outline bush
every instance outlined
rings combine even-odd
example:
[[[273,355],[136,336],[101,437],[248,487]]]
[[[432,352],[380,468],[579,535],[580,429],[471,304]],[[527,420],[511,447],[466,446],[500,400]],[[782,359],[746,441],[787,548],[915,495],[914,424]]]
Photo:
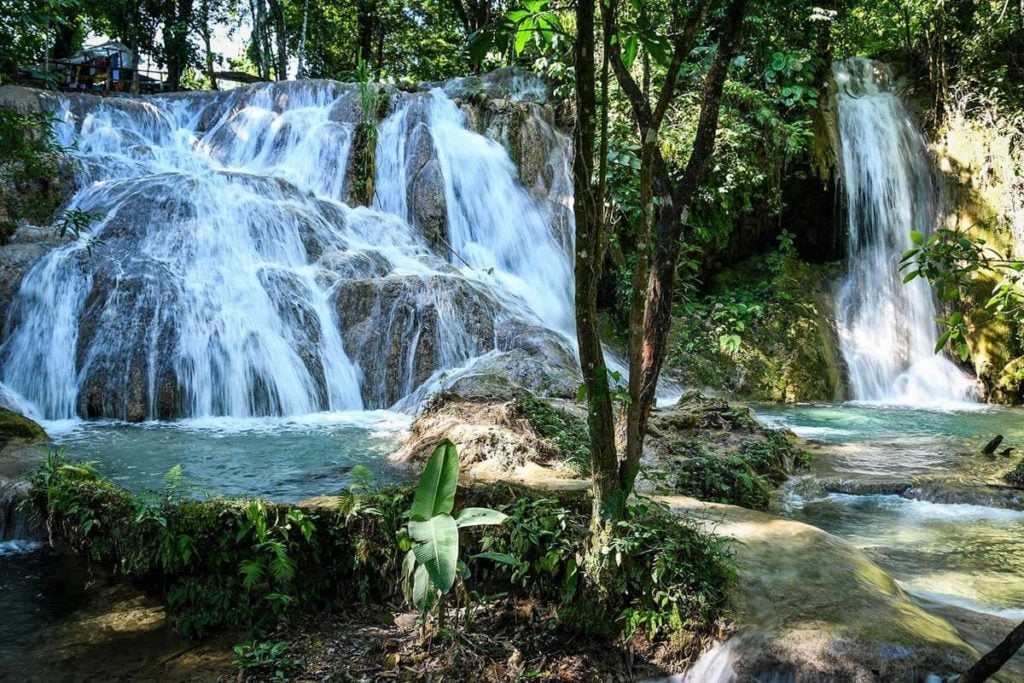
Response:
[[[373,505],[358,504],[350,496],[341,507],[303,509],[252,500],[179,500],[171,489],[161,495],[129,493],[104,480],[91,466],[71,463],[54,453],[33,477],[33,498],[45,512],[48,530],[78,554],[114,573],[134,580],[162,595],[180,633],[193,638],[228,625],[257,630],[266,627],[294,608],[317,608],[354,601],[383,600],[394,594],[397,549],[394,536],[411,497],[404,492],[374,496]]]
[[[751,441],[736,452],[722,452],[697,437],[688,440],[682,454],[672,458],[666,481],[673,491],[705,501],[737,505],[753,509],[767,509],[771,491],[786,480],[788,475],[782,463],[791,459],[797,468],[807,467],[807,454],[789,443],[784,433],[770,430],[763,441]]]
[[[63,199],[59,191],[58,178],[67,161],[66,153],[55,141],[53,132],[54,118],[49,112],[21,114],[11,109],[0,108],[0,244],[5,244],[17,227],[18,221],[25,219],[39,223],[49,223]]]
[[[516,404],[532,427],[540,436],[552,442],[558,449],[560,458],[582,476],[590,476],[591,458],[589,435],[585,421],[576,415],[554,408],[548,403],[528,392],[521,392],[516,398]]]
[[[91,466],[69,462],[57,452],[33,475],[33,499],[44,513],[49,533],[81,556],[162,596],[179,632],[194,638],[227,626],[259,634],[293,611],[341,608],[357,603],[387,603],[397,596],[400,580],[398,533],[412,500],[411,490],[344,495],[339,506],[302,508],[251,500],[189,500],[173,475],[162,493],[132,494],[106,481]],[[620,522],[612,548],[600,561],[617,566],[617,583],[607,592],[613,619],[597,618],[584,588],[584,555],[589,537],[590,501],[586,492],[568,492],[562,500],[504,484],[460,490],[457,507],[495,507],[510,517],[502,526],[464,528],[465,560],[476,594],[538,600],[558,607],[558,623],[570,630],[599,631],[605,635],[642,629],[651,639],[705,636],[721,612],[733,573],[721,540],[651,504],[630,507],[628,521]],[[263,652],[254,646],[242,653],[248,665],[264,666]],[[513,565],[493,561],[497,553],[515,556]]]

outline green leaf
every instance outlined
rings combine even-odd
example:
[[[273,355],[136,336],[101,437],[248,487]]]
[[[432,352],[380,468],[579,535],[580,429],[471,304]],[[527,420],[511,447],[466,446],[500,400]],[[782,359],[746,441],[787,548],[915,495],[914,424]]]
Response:
[[[517,566],[521,563],[516,557],[510,554],[506,553],[483,552],[471,556],[475,559],[487,559],[495,562],[512,566]]]
[[[910,234],[912,239],[913,243],[919,246],[923,245],[924,241],[924,237],[920,232],[916,230],[912,230]]]
[[[435,586],[444,593],[448,592],[454,583],[458,553],[458,528],[454,519],[448,513],[437,515],[426,521],[411,520],[408,525],[414,553],[417,561],[424,566]]]
[[[639,44],[636,36],[630,36],[625,42],[623,46],[622,59],[627,69],[632,69],[636,57],[638,52],[638,48]]]
[[[456,448],[449,440],[445,439],[440,442],[429,459],[419,481],[410,513],[410,519],[420,521],[426,521],[439,514],[450,514],[453,508],[455,492],[458,484],[459,466]]]
[[[921,271],[912,271],[908,273],[903,277],[903,283],[908,283],[918,277]]]
[[[515,37],[514,49],[517,56],[522,53],[534,33],[534,27],[536,23],[532,18],[528,18],[521,23]]]
[[[415,604],[413,593],[413,580],[416,568],[415,554],[410,549],[406,554],[403,560],[402,571],[402,582],[401,586],[403,595],[408,603]]]
[[[500,525],[507,519],[507,515],[499,511],[486,508],[469,507],[461,509],[455,517],[455,521],[458,528],[463,528],[472,526],[489,525]]]
[[[420,565],[416,570],[413,578],[412,601],[423,614],[432,607],[436,598],[436,589],[424,565]]]

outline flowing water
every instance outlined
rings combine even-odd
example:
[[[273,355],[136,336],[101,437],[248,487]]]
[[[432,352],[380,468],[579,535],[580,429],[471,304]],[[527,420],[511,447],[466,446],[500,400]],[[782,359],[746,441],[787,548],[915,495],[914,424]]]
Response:
[[[771,424],[783,425],[818,444],[812,467],[813,479],[844,482],[847,490],[869,490],[881,483],[916,484],[901,496],[890,492],[861,495],[827,493],[796,483],[784,505],[784,513],[833,533],[866,550],[879,565],[897,579],[906,590],[942,602],[1024,620],[1024,492],[990,488],[1002,484],[1000,476],[1018,463],[1024,449],[1024,411],[1017,409],[981,409],[954,411],[902,409],[847,404],[791,407],[759,406],[758,416]],[[1008,456],[985,457],[980,451],[995,434],[1003,434],[1005,446],[1019,449]]]
[[[414,94],[391,93],[390,114],[380,125],[375,210],[350,205],[349,157],[360,112],[357,89],[330,81],[267,84],[233,93],[147,99],[58,98],[59,132],[79,164],[79,186],[70,207],[93,214],[97,221],[77,239],[48,253],[26,276],[8,314],[0,357],[0,380],[45,420],[79,417],[139,420],[212,417],[298,416],[319,412],[401,407],[485,357],[492,361],[509,351],[554,358],[567,375],[573,375],[571,231],[558,207],[559,177],[548,184],[549,196],[526,190],[505,148],[468,128],[465,113],[440,90]],[[566,158],[567,140],[551,128],[545,158]],[[441,213],[431,233],[422,218],[432,209]],[[427,184],[421,172],[429,165],[437,171]],[[427,206],[423,194],[433,194],[441,203]]]
[[[848,273],[837,296],[837,319],[841,350],[847,367],[853,399],[919,405],[972,400],[975,386],[954,364],[934,350],[938,336],[935,305],[929,283],[919,278],[905,285],[898,265],[904,252],[913,247],[911,230],[927,237],[940,219],[940,193],[933,160],[928,154],[924,137],[893,90],[891,72],[885,64],[865,59],[851,59],[834,64],[841,187],[846,217]]]

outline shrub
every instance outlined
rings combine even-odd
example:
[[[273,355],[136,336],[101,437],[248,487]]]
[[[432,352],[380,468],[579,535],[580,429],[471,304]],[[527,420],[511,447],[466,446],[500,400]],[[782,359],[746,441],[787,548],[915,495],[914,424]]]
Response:
[[[340,505],[302,508],[253,500],[194,500],[182,497],[184,490],[173,475],[162,493],[132,494],[106,481],[90,465],[73,463],[55,452],[33,476],[33,500],[44,513],[51,539],[60,539],[81,556],[160,595],[181,634],[195,638],[225,626],[260,634],[293,611],[340,608],[366,602],[389,603],[398,592],[401,570],[398,538],[414,496],[407,490],[343,495]],[[700,533],[693,524],[668,514],[664,507],[647,503],[629,508],[628,520],[619,523],[613,544],[600,561],[616,565],[616,583],[608,590],[610,619],[593,611],[593,592],[585,591],[584,556],[589,536],[590,502],[586,492],[559,493],[561,499],[505,484],[460,490],[454,507],[462,510],[495,507],[508,517],[501,526],[468,526],[459,532],[467,574],[472,571],[479,595],[505,595],[515,599],[535,599],[558,608],[556,620],[563,628],[611,634],[641,630],[653,639],[706,635],[723,607],[733,572],[720,539]],[[273,649],[252,644],[238,654],[244,665],[262,666],[264,654],[276,661]],[[281,665],[264,662],[276,671]]]

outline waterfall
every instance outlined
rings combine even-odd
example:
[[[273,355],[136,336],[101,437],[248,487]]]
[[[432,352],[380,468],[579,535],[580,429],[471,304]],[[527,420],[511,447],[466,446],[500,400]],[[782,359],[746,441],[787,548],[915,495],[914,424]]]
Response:
[[[974,398],[974,383],[943,355],[934,352],[938,334],[935,303],[929,284],[920,278],[904,285],[899,267],[902,254],[912,247],[911,230],[927,236],[941,219],[940,194],[937,177],[923,137],[891,86],[891,74],[885,65],[866,59],[851,59],[833,64],[836,87],[839,167],[846,216],[848,272],[837,296],[837,319],[841,350],[848,369],[853,398],[860,400],[917,404],[968,401]]]
[[[505,148],[468,127],[463,112],[444,92],[390,93],[390,113],[379,125],[375,207],[350,206],[348,163],[360,110],[356,88],[328,80],[257,85],[228,93],[199,93],[150,98],[55,97],[61,142],[72,146],[80,188],[68,206],[98,217],[87,233],[48,252],[26,275],[9,310],[0,347],[0,381],[44,419],[99,417],[135,420],[214,416],[248,417],[390,407],[480,367],[518,370],[517,381],[556,375],[573,379],[571,245],[547,200],[527,190]],[[552,145],[569,145],[559,133]]]

